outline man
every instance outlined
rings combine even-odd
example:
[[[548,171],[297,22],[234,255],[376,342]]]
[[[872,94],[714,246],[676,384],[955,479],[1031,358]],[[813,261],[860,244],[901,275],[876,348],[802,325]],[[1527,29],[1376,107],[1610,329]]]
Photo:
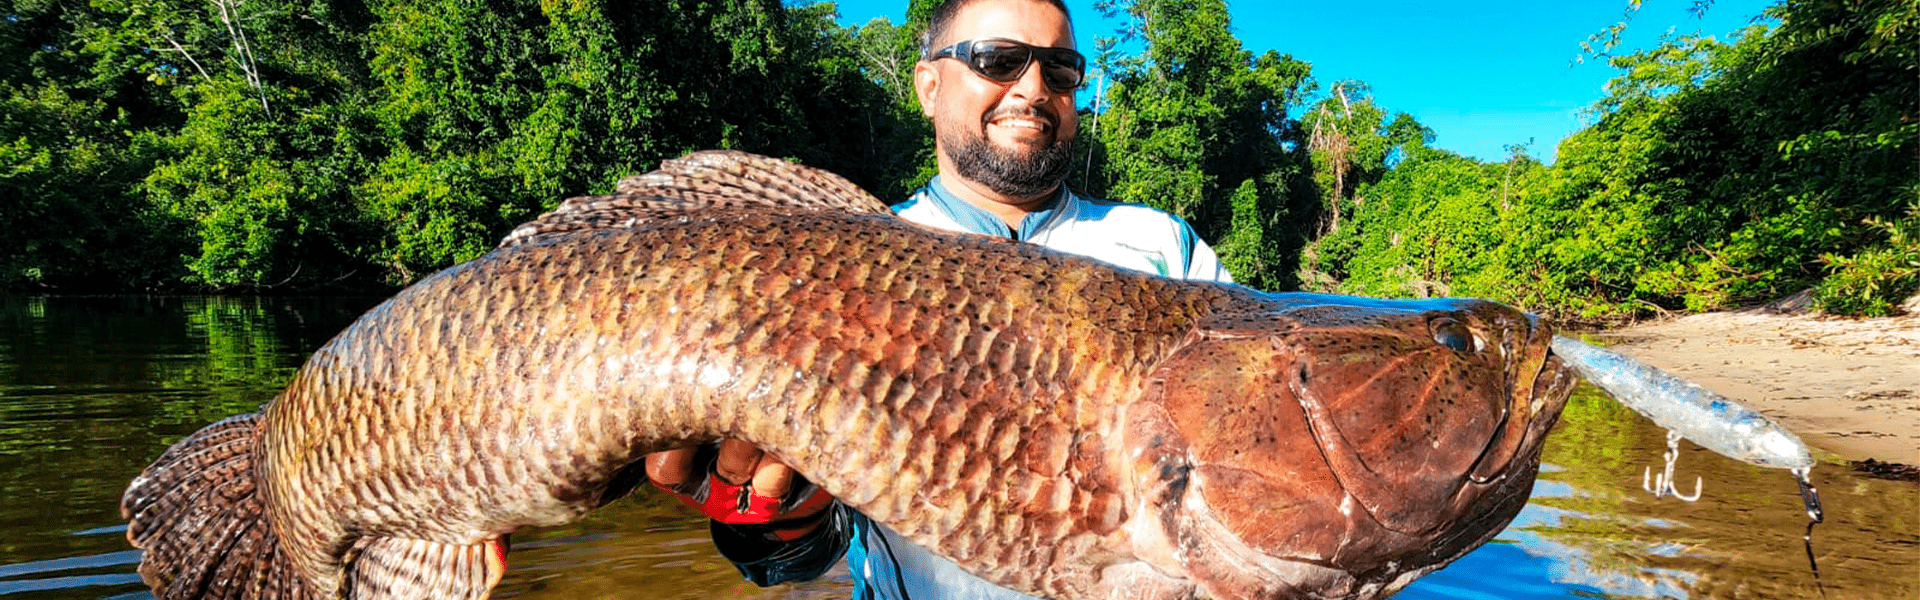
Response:
[[[935,128],[939,176],[894,209],[902,218],[944,229],[1013,238],[1163,276],[1229,281],[1212,250],[1180,219],[1148,207],[1086,198],[1063,186],[1078,125],[1074,97],[1084,78],[1085,59],[1075,51],[1068,11],[1060,0],[951,0],[935,10],[914,75],[916,95]],[[715,450],[682,449],[648,456],[647,473],[652,482],[712,517],[715,544],[753,582],[763,585],[815,578],[844,553],[856,587],[855,598],[1026,598],[969,575],[950,562],[916,546],[815,490],[791,507],[778,502],[796,482],[790,469],[745,442],[727,439]],[[700,499],[674,490],[704,475],[708,489]]]

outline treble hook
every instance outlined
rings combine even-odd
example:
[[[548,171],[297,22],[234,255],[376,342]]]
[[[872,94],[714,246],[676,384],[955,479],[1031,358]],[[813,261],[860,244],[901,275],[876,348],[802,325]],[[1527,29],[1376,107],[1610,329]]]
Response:
[[[1667,434],[1667,448],[1664,454],[1665,464],[1662,474],[1656,476],[1650,475],[1650,467],[1643,468],[1643,489],[1653,494],[1658,498],[1670,494],[1683,501],[1694,502],[1700,498],[1702,482],[1697,475],[1695,490],[1691,496],[1682,493],[1674,487],[1674,471],[1678,455],[1678,443],[1683,437],[1677,432],[1669,430]]]

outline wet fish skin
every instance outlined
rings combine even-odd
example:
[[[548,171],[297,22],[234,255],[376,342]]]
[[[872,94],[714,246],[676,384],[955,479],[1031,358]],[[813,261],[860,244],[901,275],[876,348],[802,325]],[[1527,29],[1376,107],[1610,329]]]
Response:
[[[231,419],[182,442],[133,482],[122,504],[134,543],[148,549],[140,570],[161,597],[483,597],[500,575],[503,536],[521,527],[567,523],[626,490],[645,452],[726,436],[757,443],[868,516],[999,584],[1054,598],[1382,597],[1490,539],[1526,502],[1543,438],[1566,401],[1572,374],[1547,351],[1548,328],[1516,309],[1482,301],[1386,301],[1306,294],[1262,294],[1236,286],[1159,279],[1020,244],[924,230],[882,214],[861,198],[827,202],[844,210],[767,206],[763,196],[839,194],[793,183],[816,175],[752,162],[639,186],[641,195],[571,203],[583,209],[523,227],[498,251],[428,278],[371,311],[318,352],[262,414]],[[700,187],[744,177],[766,184],[718,203]],[[176,509],[190,498],[219,498],[233,518]],[[186,484],[225,486],[217,497]]]
[[[1541,443],[1557,418],[1573,382],[1571,372],[1544,351],[1547,333],[1534,318],[1507,307],[1472,300],[1386,301],[1304,294],[1274,295],[1286,307],[1253,315],[1235,315],[1203,326],[1205,342],[1185,344],[1157,370],[1161,392],[1129,409],[1128,448],[1169,447],[1135,473],[1165,472],[1169,459],[1191,474],[1185,499],[1155,502],[1154,494],[1135,492],[1148,519],[1134,518],[1135,540],[1160,538],[1182,558],[1178,562],[1214,598],[1382,597],[1491,539],[1518,512],[1531,489]],[[1471,331],[1476,349],[1463,353],[1435,343],[1440,329]]]

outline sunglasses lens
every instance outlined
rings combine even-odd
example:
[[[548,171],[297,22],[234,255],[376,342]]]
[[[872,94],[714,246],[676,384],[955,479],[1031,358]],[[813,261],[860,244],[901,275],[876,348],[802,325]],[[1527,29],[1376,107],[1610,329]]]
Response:
[[[1006,82],[1015,80],[1022,74],[1030,58],[1031,54],[1027,47],[1009,44],[988,42],[977,45],[974,49],[972,59],[972,67],[980,74],[995,81]]]
[[[1055,50],[1040,54],[1043,78],[1047,86],[1055,90],[1064,91],[1076,88],[1081,84],[1084,76],[1084,60],[1076,53],[1066,50]]]

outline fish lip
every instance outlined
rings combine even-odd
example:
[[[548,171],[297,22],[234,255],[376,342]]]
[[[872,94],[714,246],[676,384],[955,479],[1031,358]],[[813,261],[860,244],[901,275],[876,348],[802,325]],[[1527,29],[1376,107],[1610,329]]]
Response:
[[[1533,382],[1530,387],[1531,399],[1529,406],[1532,419],[1540,420],[1545,413],[1552,413],[1553,417],[1547,424],[1549,428],[1567,402],[1573,389],[1581,379],[1576,368],[1564,358],[1549,350],[1539,369],[1534,375]]]
[[[1517,410],[1523,410],[1526,421],[1521,430],[1505,435],[1517,435],[1521,438],[1497,460],[1503,465],[1517,465],[1521,460],[1537,464],[1547,436],[1555,425],[1579,379],[1577,371],[1560,356],[1548,351],[1544,353],[1538,367],[1531,370],[1521,384],[1513,387],[1515,394],[1526,393],[1527,403],[1510,407],[1508,418],[1512,418]],[[1499,486],[1503,479],[1515,476],[1511,469],[1501,469],[1484,477],[1474,476],[1469,479],[1474,483],[1485,486]],[[1478,460],[1469,474],[1479,473],[1481,464]],[[1489,446],[1490,453],[1500,440],[1496,439]]]
[[[1543,351],[1538,368],[1516,373],[1518,379],[1512,389],[1513,396],[1526,398],[1526,404],[1511,403],[1503,413],[1498,436],[1490,440],[1483,453],[1467,471],[1468,481],[1482,485],[1496,484],[1506,475],[1501,467],[1513,464],[1519,458],[1536,453],[1553,425],[1578,379],[1576,371],[1562,358],[1549,350]],[[1521,415],[1527,420],[1522,431],[1510,432],[1509,421]],[[1519,435],[1520,439],[1507,451],[1501,452],[1503,439],[1508,435]],[[1494,464],[1492,469],[1483,474],[1484,465]]]

